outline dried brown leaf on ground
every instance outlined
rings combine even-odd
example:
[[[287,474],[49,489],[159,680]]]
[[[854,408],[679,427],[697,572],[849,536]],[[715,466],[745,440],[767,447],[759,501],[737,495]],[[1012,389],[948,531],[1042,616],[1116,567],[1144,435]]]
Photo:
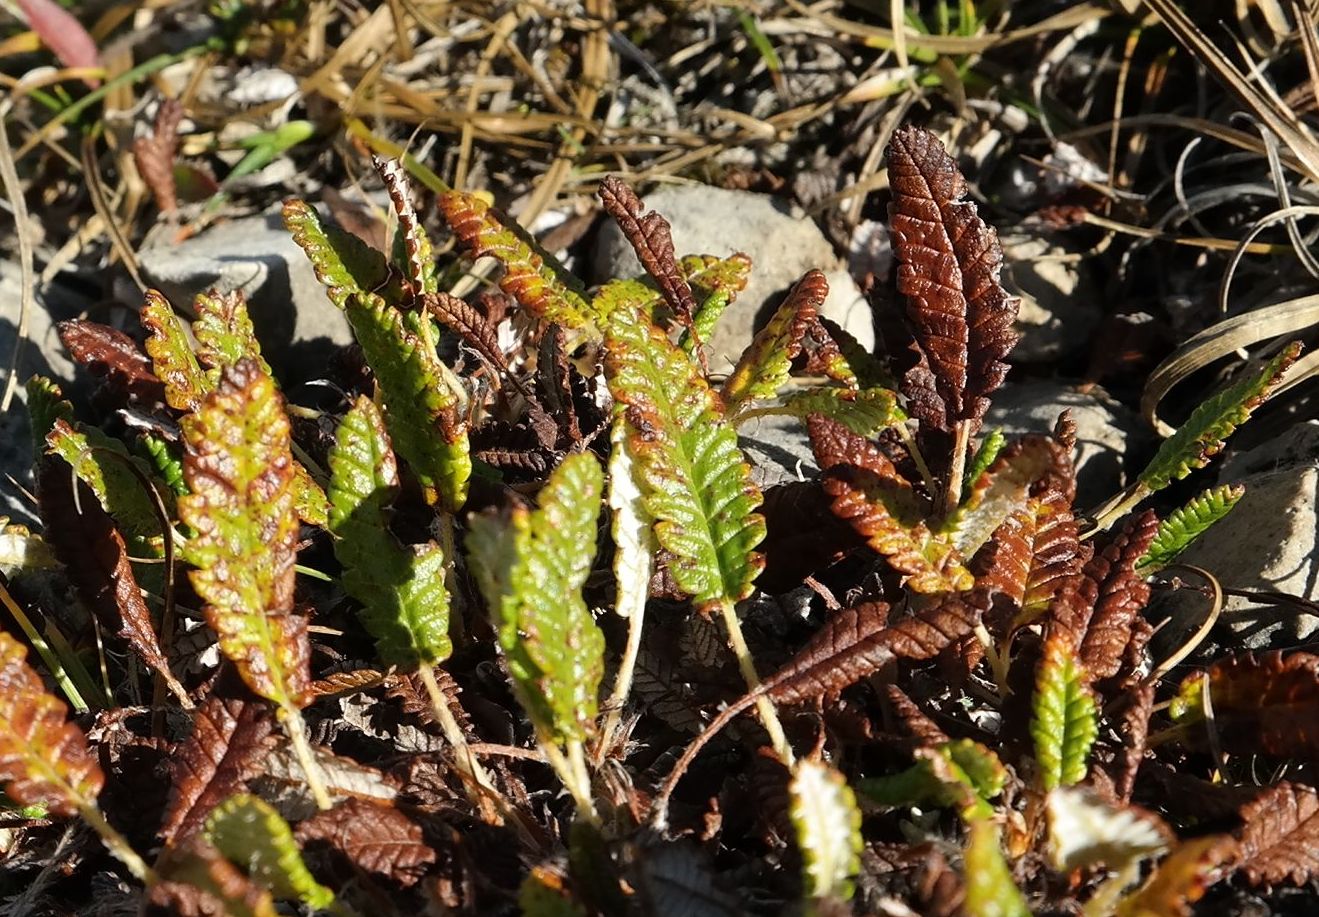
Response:
[[[185,114],[183,104],[174,98],[164,98],[159,105],[150,134],[135,139],[132,148],[134,159],[138,172],[152,193],[158,209],[163,213],[172,213],[178,209],[178,203],[174,167],[179,148],[178,130]]]
[[[260,772],[265,755],[276,744],[273,735],[274,721],[266,705],[254,699],[237,697],[227,698],[212,694],[194,711],[191,734],[178,747],[170,762],[171,791],[165,817],[159,833],[166,842],[182,841],[200,830],[211,810],[230,796],[246,789],[246,780]]]
[[[421,827],[398,808],[368,799],[352,798],[297,825],[296,836],[302,846],[323,842],[346,857],[355,866],[367,872],[387,878],[404,887],[415,885],[437,859],[437,852],[425,842]]]
[[[1284,781],[1266,789],[1256,798],[1239,809],[1243,825],[1238,833],[1239,847],[1237,866],[1249,883],[1256,886],[1288,883],[1303,885],[1319,874],[1319,791],[1308,785]]]
[[[154,373],[151,360],[130,336],[109,326],[86,320],[68,320],[56,324],[60,340],[74,361],[85,368],[94,376],[103,378],[106,384],[120,392],[125,399],[131,398],[148,405],[164,401],[165,391],[164,386]]]
[[[894,251],[898,264],[898,289],[907,299],[907,316],[928,369],[909,380],[917,392],[933,392],[943,408],[945,430],[962,421],[970,421],[973,433],[989,405],[988,397],[1002,382],[1008,369],[1003,360],[1018,339],[1012,328],[1019,304],[999,283],[1002,256],[996,233],[979,218],[974,204],[962,200],[968,189],[964,178],[935,135],[921,128],[906,126],[897,129],[888,148],[888,170],[894,196],[890,211]]]
[[[46,539],[62,563],[80,598],[108,631],[123,639],[144,663],[159,674],[182,705],[191,707],[191,701],[172,673],[158,639],[155,626],[135,574],[123,536],[91,490],[81,479],[74,478],[66,461],[47,454],[38,469],[38,492]]]
[[[690,327],[697,307],[694,295],[679,267],[668,221],[654,211],[646,212],[640,200],[626,183],[615,176],[607,176],[600,184],[599,196],[604,208],[617,223],[636,253],[639,261],[656,282],[670,309],[685,327]]]
[[[1284,758],[1319,759],[1319,656],[1298,651],[1284,656],[1280,651],[1257,655],[1247,653],[1216,664],[1208,671],[1215,730],[1224,751],[1235,754],[1266,754]]]
[[[422,294],[421,301],[423,307],[443,325],[452,330],[498,370],[507,371],[507,363],[498,342],[497,332],[480,310],[466,301],[443,292]]]

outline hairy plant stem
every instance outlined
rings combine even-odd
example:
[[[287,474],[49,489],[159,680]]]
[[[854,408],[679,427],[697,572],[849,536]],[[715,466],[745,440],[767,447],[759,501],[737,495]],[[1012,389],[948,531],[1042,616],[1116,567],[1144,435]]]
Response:
[[[456,560],[458,555],[454,529],[454,519],[452,514],[441,512],[436,515],[435,525],[437,541],[440,547],[444,563],[444,586],[450,598],[449,635],[455,645],[461,642],[465,633],[465,609],[462,598],[464,594],[457,581]]]
[[[150,886],[159,882],[159,877],[155,872],[132,847],[124,836],[107,821],[93,800],[79,800],[77,804],[80,817],[95,830],[110,853],[123,863],[133,876],[145,885]]]
[[[642,639],[644,615],[644,602],[629,615],[627,642],[620,663],[614,687],[606,703],[609,712],[595,748],[594,761],[598,765],[615,745],[621,724],[622,713],[628,698]]]
[[[719,602],[719,609],[727,629],[730,643],[749,691],[754,693],[761,684],[752,656],[746,642],[738,620],[734,603],[726,599]],[[758,696],[755,701],[756,708],[776,752],[785,765],[791,766],[795,759],[772,702],[767,697]]]
[[[323,811],[332,808],[333,804],[325,784],[323,774],[315,759],[314,754],[306,735],[305,724],[299,710],[294,707],[280,707],[279,717],[289,738],[296,756],[307,780],[308,787],[318,808]]]
[[[897,430],[922,479],[928,493],[932,494],[938,493],[933,476],[907,425],[903,422],[896,425]]]
[[[447,740],[453,748],[459,769],[467,779],[463,781],[469,797],[478,807],[483,821],[492,825],[502,825],[503,820],[498,803],[500,797],[489,776],[476,759],[429,665],[421,665],[417,671],[431,701],[433,713]]]

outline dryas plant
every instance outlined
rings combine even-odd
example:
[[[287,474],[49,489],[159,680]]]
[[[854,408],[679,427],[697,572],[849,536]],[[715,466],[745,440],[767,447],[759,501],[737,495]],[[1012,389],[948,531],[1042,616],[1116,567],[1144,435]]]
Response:
[[[168,301],[153,292],[142,311],[146,354],[127,335],[84,321],[61,328],[70,352],[156,418],[132,445],[76,420],[56,387],[39,379],[28,385],[47,541],[95,618],[154,673],[157,707],[172,694],[193,725],[174,751],[160,856],[151,866],[97,808],[104,775],[13,637],[0,633],[0,774],[16,802],[86,819],[158,903],[273,915],[276,898],[342,914],[355,912],[303,862],[300,843],[326,840],[364,870],[413,884],[436,858],[415,818],[392,798],[366,799],[341,775],[361,766],[312,743],[302,713],[320,698],[419,684],[446,743],[446,770],[488,830],[511,831],[530,862],[518,901],[528,914],[615,913],[628,905],[620,850],[680,832],[670,803],[682,777],[717,732],[754,707],[782,776],[783,812],[800,852],[800,909],[825,914],[853,895],[865,845],[861,808],[952,807],[965,825],[962,907],[969,914],[1030,912],[1013,874],[1042,859],[1084,880],[1087,913],[1182,913],[1226,858],[1230,837],[1180,841],[1161,818],[1130,805],[1167,661],[1149,660],[1148,579],[1241,498],[1239,488],[1210,489],[1161,523],[1152,511],[1127,515],[1139,501],[1203,464],[1278,382],[1296,346],[1207,400],[1087,532],[1074,508],[1071,424],[1009,442],[980,424],[1006,371],[1017,304],[1000,285],[998,239],[967,200],[964,180],[933,134],[906,126],[890,143],[891,215],[907,339],[874,356],[820,314],[829,287],[816,270],[797,283],[724,380],[713,379],[701,348],[751,269],[747,257],[677,256],[667,223],[615,178],[601,183],[600,201],[633,245],[649,277],[614,279],[591,293],[480,195],[450,190],[437,203],[464,254],[500,263],[499,295],[477,306],[443,291],[459,266],[438,263],[399,166],[377,162],[398,222],[392,253],[377,252],[297,200],[285,204],[285,221],[356,336],[366,382],[346,397],[322,462],[294,443],[289,413],[239,295],[201,294],[189,335]],[[812,536],[816,572],[841,557],[866,558],[877,583],[849,608],[831,607],[816,634],[772,674],[761,674],[739,617],[762,575],[784,501],[765,500],[738,445],[738,425],[769,413],[801,418],[822,475],[793,487],[834,519]],[[720,627],[747,689],[686,746],[653,798],[631,787],[629,725],[650,597],[683,598],[699,625]],[[552,839],[507,771],[488,768],[445,665],[483,640],[497,652],[537,749],[574,802],[565,876]],[[1185,680],[1168,737],[1190,741],[1201,719],[1251,713],[1317,690],[1314,658],[1239,658]],[[865,681],[909,739],[910,767],[847,782],[812,718],[784,716],[800,706],[837,707]],[[328,610],[300,602],[295,576],[328,578],[375,644],[375,664],[314,679],[309,626]],[[996,749],[964,719],[932,716],[898,682],[923,661],[941,665],[954,697],[989,708],[999,724]],[[289,736],[311,805],[282,812],[251,792],[253,762],[270,752],[276,722]],[[206,622],[225,661],[219,677],[191,688],[171,660],[183,612]],[[1278,847],[1303,819],[1245,836],[1247,877],[1307,877],[1319,864],[1282,860]],[[70,702],[90,706],[95,686],[68,645],[27,630]],[[1239,747],[1289,755],[1313,744],[1298,726],[1260,718],[1233,736]],[[296,566],[301,536],[329,538],[338,575]],[[515,309],[538,340],[507,351],[490,314]],[[612,651],[594,611],[605,606],[624,620],[625,640]],[[1303,786],[1278,785],[1299,812],[1314,801]],[[1169,850],[1149,879],[1133,891],[1143,864]],[[593,578],[602,545],[613,554]]]

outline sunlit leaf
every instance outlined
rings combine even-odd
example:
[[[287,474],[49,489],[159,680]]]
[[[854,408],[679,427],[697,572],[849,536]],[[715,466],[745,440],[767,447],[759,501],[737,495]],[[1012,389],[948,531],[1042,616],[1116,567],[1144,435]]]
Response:
[[[155,504],[146,488],[152,476],[150,467],[141,459],[131,455],[121,442],[108,436],[95,427],[73,426],[59,419],[46,437],[49,452],[62,458],[91,490],[101,504],[129,535],[147,538],[161,535],[161,523]],[[163,488],[158,488],[167,513],[172,513],[174,506],[174,493]]]
[[[1046,800],[1049,831],[1049,849],[1055,868],[1066,872],[1103,865],[1115,871],[1123,870],[1130,864],[1152,857],[1167,849],[1173,839],[1172,830],[1157,815],[1140,808],[1117,805],[1084,788],[1059,786],[1050,791]]]
[[[1098,731],[1096,701],[1073,644],[1059,634],[1046,640],[1042,659],[1038,667],[1035,692],[1032,699],[1032,715],[1030,730],[1035,749],[1035,759],[1041,784],[1045,790],[1076,783],[1085,777],[1089,767],[1089,755]]]
[[[192,331],[198,343],[197,356],[199,361],[215,371],[211,378],[217,378],[220,367],[235,365],[241,359],[250,358],[258,362],[262,371],[269,375],[273,373],[262,354],[246,304],[245,298],[241,291],[224,292],[212,290],[195,297],[194,308],[197,317],[192,324]]]
[[[1172,561],[1211,526],[1229,513],[1245,493],[1244,485],[1223,485],[1204,491],[1161,521],[1156,536],[1145,553],[1136,564],[1137,569],[1147,574],[1155,572]]]
[[[435,664],[448,657],[453,649],[448,635],[449,597],[445,585],[445,561],[440,547],[433,543],[408,549],[399,545],[388,529],[388,508],[399,488],[397,467],[381,413],[370,400],[362,395],[341,423],[328,459],[331,473],[329,528],[335,536],[335,554],[344,567],[343,587],[363,605],[361,621],[374,638],[382,662],[407,668]]]
[[[322,223],[314,208],[301,200],[289,200],[284,203],[283,219],[294,240],[303,250],[312,264],[317,277],[325,288],[331,301],[343,309],[350,294],[362,294],[376,290],[389,279],[389,267],[384,255],[372,248],[356,236],[332,225]]]
[[[1216,879],[1220,864],[1232,855],[1234,845],[1230,837],[1219,835],[1186,840],[1181,843],[1161,862],[1147,881],[1139,890],[1119,903],[1116,917],[1188,917],[1192,912],[1192,905],[1202,897],[1210,884]]]
[[[192,350],[186,331],[169,303],[161,293],[149,289],[146,294],[146,302],[140,313],[141,320],[149,335],[145,343],[145,349],[152,360],[156,376],[164,383],[166,400],[170,407],[182,411],[194,411],[211,385]]]
[[[276,898],[297,900],[314,909],[325,909],[335,901],[334,893],[316,881],[307,868],[289,826],[273,807],[256,796],[241,794],[229,799],[212,811],[206,822],[205,832],[208,839],[228,859],[244,868],[248,875],[271,892]]]
[[[995,823],[986,819],[977,819],[970,824],[968,844],[965,852],[964,877],[966,892],[962,911],[968,917],[1029,917],[1030,911],[1021,893],[1014,883],[1000,845],[999,830]]]
[[[669,569],[680,587],[700,606],[739,601],[751,593],[751,584],[763,566],[763,558],[753,550],[765,536],[764,519],[754,511],[761,504],[761,494],[750,479],[750,470],[737,445],[736,434],[719,414],[716,399],[693,362],[655,327],[635,322],[615,322],[609,327],[606,366],[610,391],[624,410],[649,513],[655,520],[655,537],[674,557]]]
[[[788,379],[792,361],[801,351],[803,338],[818,316],[818,311],[828,295],[829,285],[823,273],[815,269],[807,273],[790,291],[782,304],[771,319],[755,336],[724,383],[721,394],[729,410],[734,413],[742,402],[774,398]]]
[[[807,388],[791,393],[781,404],[769,409],[757,409],[755,413],[765,412],[780,413],[805,419],[812,414],[819,414],[840,424],[859,436],[870,436],[908,420],[906,414],[898,405],[898,393],[886,388],[855,389],[836,387]]]
[[[803,859],[803,891],[809,912],[811,899],[827,899],[850,900],[854,891],[853,879],[860,870],[862,849],[861,812],[843,774],[830,765],[804,757],[794,766],[790,789],[789,815],[796,830],[797,843]]]
[[[537,730],[561,740],[582,740],[593,731],[598,705],[598,686],[603,673],[604,639],[580,594],[594,558],[597,520],[602,500],[603,476],[597,461],[587,452],[566,458],[539,493],[539,510],[516,506],[507,522],[490,515],[472,517],[467,541],[472,567],[493,616],[518,696]]]

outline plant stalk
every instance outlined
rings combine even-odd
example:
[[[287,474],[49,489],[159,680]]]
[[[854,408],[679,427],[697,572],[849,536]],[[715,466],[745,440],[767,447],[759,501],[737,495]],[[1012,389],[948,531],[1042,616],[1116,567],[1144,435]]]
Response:
[[[761,682],[755,668],[754,661],[745,640],[733,603],[725,598],[718,605],[728,633],[730,643],[749,691],[754,692],[760,687]],[[758,713],[776,752],[785,765],[791,766],[795,758],[772,703],[767,697],[759,696],[755,702]]]
[[[79,801],[78,806],[79,815],[86,823],[95,830],[110,853],[118,859],[130,872],[137,879],[149,887],[159,882],[159,877],[155,872],[132,847],[124,836],[109,824],[94,801]]]
[[[644,602],[629,615],[627,642],[620,663],[614,687],[607,701],[608,715],[595,750],[594,759],[597,765],[602,762],[606,754],[614,747],[621,724],[622,713],[628,699],[642,640],[644,615]]]
[[[293,707],[280,707],[280,717],[307,780],[308,787],[319,810],[324,811],[334,807],[326,787],[323,774],[317,763],[306,735],[305,724],[298,709]]]
[[[941,503],[938,509],[939,516],[946,517],[958,508],[960,503],[967,456],[970,444],[971,426],[969,421],[959,421],[954,427],[954,441],[951,458],[944,489],[941,494]]]
[[[573,797],[578,809],[579,815],[591,824],[598,826],[600,822],[590,791],[589,776],[586,772],[582,747],[580,741],[569,742],[569,755],[560,749],[551,736],[538,732],[538,744],[563,784]],[[575,756],[572,751],[574,744],[577,750]],[[574,764],[577,758],[582,759]]]
[[[495,801],[501,799],[489,776],[478,762],[469,745],[464,734],[435,678],[431,666],[423,664],[417,670],[431,700],[433,713],[447,740],[453,748],[458,766],[465,778],[464,782],[469,798],[478,806],[483,821],[492,825],[503,825],[503,818]]]

